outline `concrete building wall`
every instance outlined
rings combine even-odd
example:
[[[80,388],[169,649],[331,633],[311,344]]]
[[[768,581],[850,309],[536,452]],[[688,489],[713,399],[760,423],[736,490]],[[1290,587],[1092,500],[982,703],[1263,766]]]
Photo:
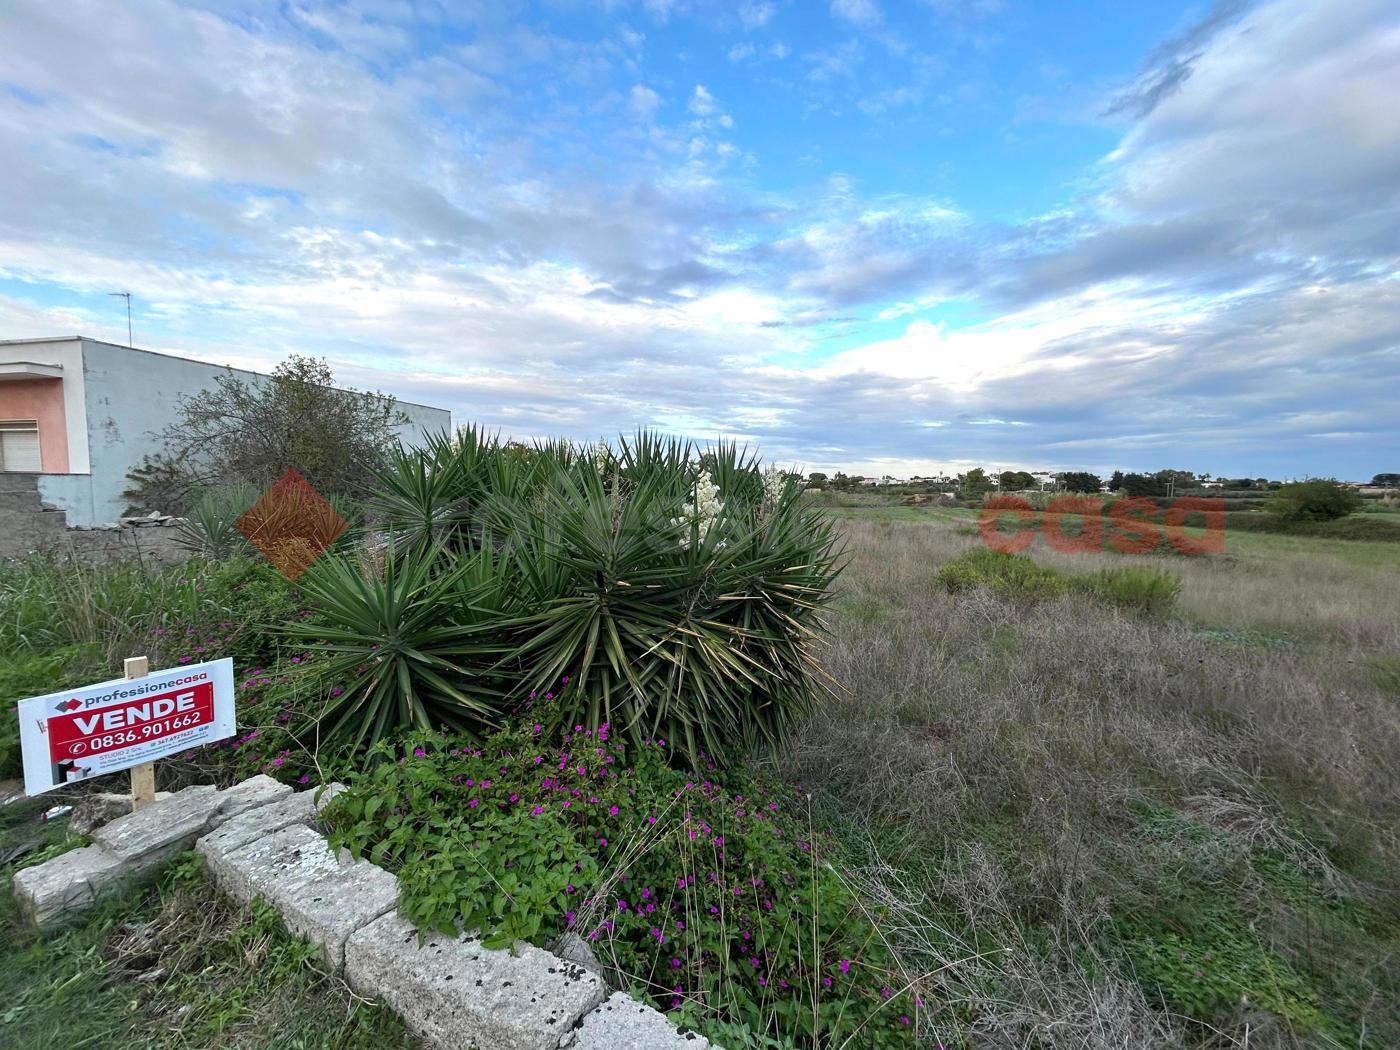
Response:
[[[127,473],[162,447],[159,434],[178,419],[180,400],[213,386],[218,375],[233,375],[253,384],[266,378],[250,372],[82,338],[70,340],[43,340],[0,347],[8,359],[52,361],[63,368],[62,386],[68,441],[68,473],[51,469],[47,455],[37,484],[43,501],[67,512],[68,525],[88,525],[117,521],[127,506],[121,494],[128,486]],[[409,445],[420,444],[429,433],[450,431],[451,417],[448,410],[401,402],[397,405],[411,420],[400,431],[400,439]]]

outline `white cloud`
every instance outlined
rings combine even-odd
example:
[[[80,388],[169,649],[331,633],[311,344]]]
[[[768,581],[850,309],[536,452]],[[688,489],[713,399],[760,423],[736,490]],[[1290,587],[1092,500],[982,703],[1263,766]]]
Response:
[[[757,0],[746,0],[739,6],[738,13],[740,21],[744,28],[751,31],[765,27],[771,20],[776,12],[775,3]]]
[[[632,115],[643,122],[651,122],[654,118],[661,101],[659,94],[647,86],[638,84],[631,88],[628,98],[628,108]]]
[[[838,18],[862,26],[877,25],[882,19],[882,13],[875,0],[830,0],[830,8],[833,15]]]
[[[718,105],[714,97],[704,85],[696,84],[689,105],[689,111],[699,117],[707,117],[718,113]]]
[[[1094,190],[1031,222],[1001,227],[980,223],[951,199],[872,193],[849,176],[775,195],[741,174],[758,159],[708,86],[639,70],[640,35],[609,29],[596,40],[568,39],[489,16],[436,53],[407,55],[393,18],[372,25],[339,9],[239,21],[155,0],[140,12],[95,3],[7,15],[0,60],[19,92],[0,95],[0,312],[3,334],[119,333],[105,291],[124,286],[136,291],[138,343],[265,367],[292,349],[328,354],[344,376],[528,435],[595,435],[654,422],[751,438],[773,455],[814,465],[905,464],[1024,462],[1030,447],[1064,467],[1249,466],[1326,470],[1400,447],[1390,399],[1400,375],[1400,156],[1390,114],[1400,62],[1398,13],[1372,0],[1266,4],[1213,33],[1094,174]],[[855,88],[872,34],[805,55],[814,91]],[[885,107],[908,101],[897,86],[843,97]],[[362,56],[379,45],[402,63],[369,69]],[[876,18],[849,3],[843,17]]]

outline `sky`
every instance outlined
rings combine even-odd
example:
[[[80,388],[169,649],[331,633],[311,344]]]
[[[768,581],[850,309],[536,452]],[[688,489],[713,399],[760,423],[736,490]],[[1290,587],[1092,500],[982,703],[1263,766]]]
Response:
[[[1400,6],[1389,0],[1162,2],[1158,0],[500,0],[220,3],[0,0],[0,338],[75,334],[126,342],[124,303],[108,292],[132,292],[136,346],[267,371],[292,351],[328,358],[342,382],[437,406],[510,436],[591,439],[650,426],[703,440],[726,436],[802,469],[902,476],[971,468],[1185,470],[1233,476],[1366,478],[1400,464]]]

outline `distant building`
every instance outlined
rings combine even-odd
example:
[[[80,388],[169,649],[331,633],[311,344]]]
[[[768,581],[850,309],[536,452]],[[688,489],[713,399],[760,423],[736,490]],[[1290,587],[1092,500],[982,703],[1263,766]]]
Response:
[[[178,419],[180,400],[212,387],[219,375],[233,375],[255,383],[264,377],[250,372],[76,336],[27,340],[0,340],[0,473],[37,473],[40,498],[65,512],[69,526],[90,525],[118,520],[127,505],[121,494],[129,485],[127,473],[161,448],[159,433]],[[451,431],[450,411],[397,400],[396,405],[411,421],[399,433],[406,444],[419,444],[427,433]]]

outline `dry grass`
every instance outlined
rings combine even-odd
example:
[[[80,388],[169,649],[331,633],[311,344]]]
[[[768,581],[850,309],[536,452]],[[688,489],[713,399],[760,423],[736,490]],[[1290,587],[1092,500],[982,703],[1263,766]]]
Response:
[[[1231,914],[1252,914],[1277,895],[1253,874],[1251,857],[1279,858],[1313,891],[1365,910],[1395,944],[1400,884],[1400,710],[1372,663],[1400,641],[1400,592],[1391,555],[1248,541],[1211,560],[1036,552],[1037,558],[1077,572],[1133,562],[1172,567],[1186,581],[1178,619],[1148,621],[1081,598],[1011,604],[983,592],[949,595],[934,583],[938,567],[977,541],[955,520],[920,524],[856,518],[845,522],[851,557],[824,662],[845,688],[817,713],[794,746],[800,773],[824,798],[871,829],[863,879],[895,915],[915,968],[946,967],[945,993],[984,1046],[1142,1047],[1198,1044],[1266,1046],[1343,1046],[1348,1042],[1250,1007],[1183,1026],[1155,997],[1155,986],[1103,956],[1127,908],[1170,911],[1174,903],[1153,898],[1187,866],[1186,878],[1216,879]],[[1149,856],[1142,845],[1144,805],[1178,815],[1180,840]],[[1393,1005],[1379,1000],[1359,1022],[1385,1039],[1400,1031]],[[1307,967],[1321,965],[1282,933],[1260,948]],[[1393,963],[1380,974],[1338,974],[1338,984],[1395,988]],[[1193,828],[1209,838],[1193,855]]]

